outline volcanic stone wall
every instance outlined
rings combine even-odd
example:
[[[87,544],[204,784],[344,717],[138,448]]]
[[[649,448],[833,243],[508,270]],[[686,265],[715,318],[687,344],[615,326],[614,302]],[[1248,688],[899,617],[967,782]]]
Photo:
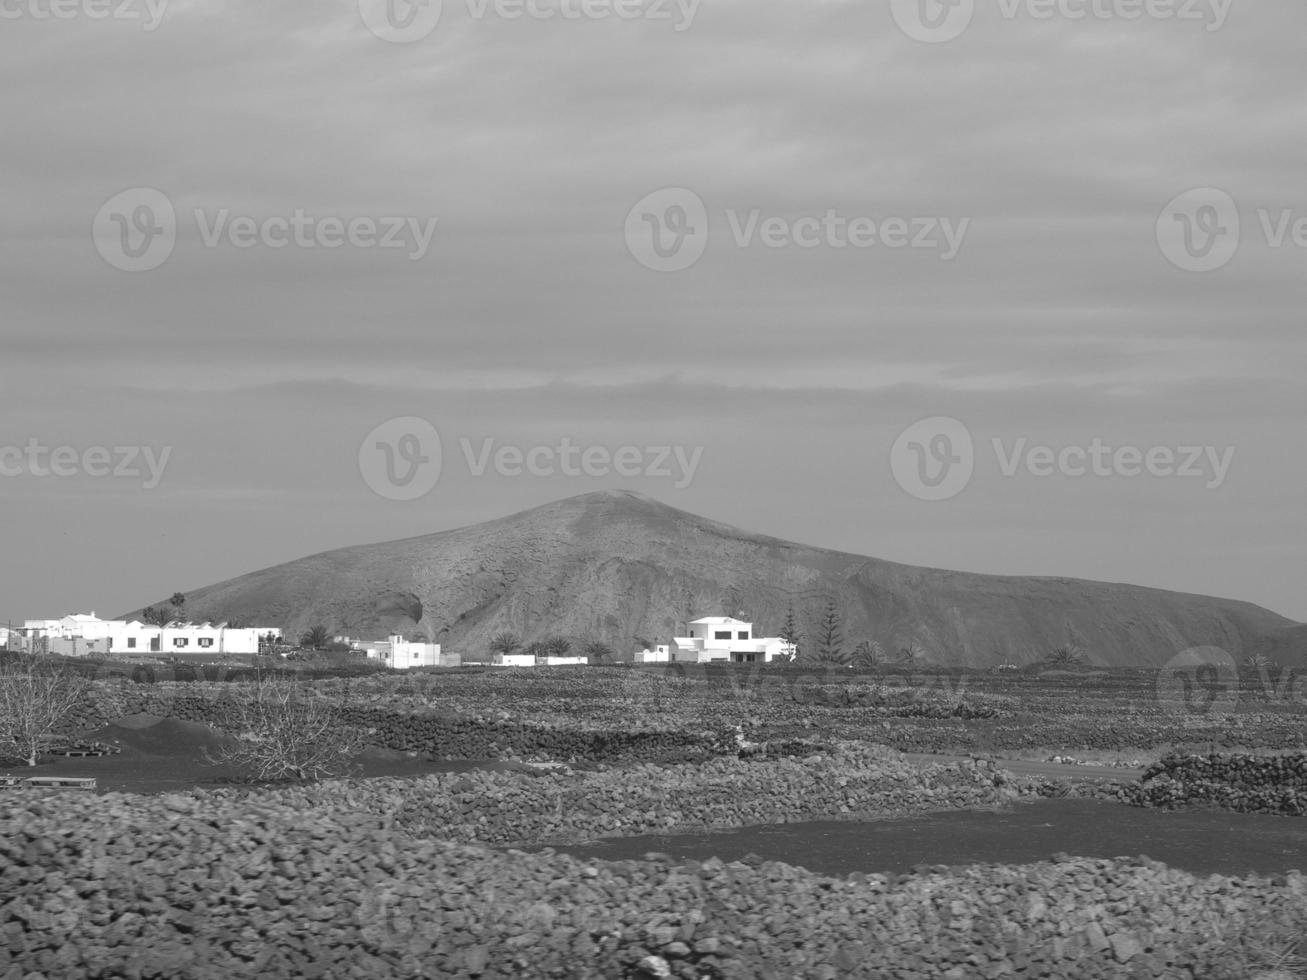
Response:
[[[1167,756],[1146,770],[1139,783],[1127,787],[1127,801],[1142,806],[1168,808],[1198,805],[1213,805],[1241,812],[1260,812],[1301,816],[1307,813],[1307,754],[1260,756],[1248,754],[1177,754]]]
[[[733,731],[690,732],[667,730],[603,730],[541,727],[520,722],[453,717],[432,712],[421,713],[346,706],[341,710],[341,721],[369,732],[369,741],[386,748],[427,753],[442,759],[499,759],[510,758],[603,761],[694,761],[737,751]],[[218,685],[214,691],[191,694],[143,685],[91,699],[62,726],[69,732],[92,730],[123,716],[144,713],[205,724],[220,730],[231,730],[230,692]],[[777,744],[774,755],[811,750],[802,746]]]
[[[743,826],[1000,805],[1017,797],[1007,774],[986,761],[916,767],[888,749],[845,744],[836,752],[795,759],[744,760],[725,757],[697,765],[638,765],[586,773],[536,775],[485,771],[427,776],[417,779],[376,779],[354,782],[339,781],[267,792],[266,796],[310,810],[347,796],[350,803],[413,834],[463,842],[514,844],[581,841],[603,836],[734,828]]]

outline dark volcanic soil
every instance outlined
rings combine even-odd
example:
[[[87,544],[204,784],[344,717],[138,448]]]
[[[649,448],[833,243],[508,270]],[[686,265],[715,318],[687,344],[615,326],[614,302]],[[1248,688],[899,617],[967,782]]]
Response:
[[[982,863],[1021,864],[1047,860],[1059,852],[1088,857],[1146,856],[1192,873],[1242,875],[1251,872],[1269,874],[1307,868],[1307,819],[1203,810],[1172,812],[1137,808],[1098,800],[1064,799],[1025,803],[1007,811],[962,811],[876,822],[817,822],[751,828],[704,834],[613,839],[555,849],[578,856],[612,860],[638,858],[651,851],[669,854],[677,860],[738,860],[752,854],[826,874],[871,873],[903,873],[920,864],[951,865]]]
[[[210,765],[204,752],[214,756],[228,738],[203,724],[139,715],[123,719],[97,730],[83,733],[81,738],[119,746],[121,754],[101,757],[45,757],[37,767],[0,766],[0,775],[96,777],[99,792],[130,792],[147,794],[231,785],[236,774],[226,767]],[[357,775],[363,778],[387,776],[412,776],[441,772],[459,772],[485,768],[514,768],[514,763],[437,761],[383,749],[368,749],[357,760]]]

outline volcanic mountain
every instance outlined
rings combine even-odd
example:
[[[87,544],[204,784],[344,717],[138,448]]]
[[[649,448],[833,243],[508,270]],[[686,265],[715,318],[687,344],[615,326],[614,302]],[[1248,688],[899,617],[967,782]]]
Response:
[[[848,650],[864,639],[877,641],[888,656],[915,644],[929,661],[980,666],[1037,661],[1058,647],[1074,644],[1096,665],[1158,666],[1190,646],[1220,646],[1237,658],[1282,646],[1281,638],[1300,634],[1300,625],[1250,603],[1133,586],[1062,578],[996,576],[925,568],[797,544],[732,528],[627,491],[606,491],[573,497],[487,523],[398,541],[337,549],[248,574],[188,593],[186,607],[190,619],[237,619],[256,625],[279,625],[291,637],[316,624],[355,638],[381,638],[392,632],[432,639],[465,656],[483,656],[493,635],[510,630],[526,642],[557,634],[572,639],[574,649],[587,639],[603,640],[623,658],[639,639],[661,642],[685,633],[685,621],[707,615],[735,615],[754,622],[757,635],[777,635],[791,607],[802,632],[810,640],[829,598],[837,603]]]

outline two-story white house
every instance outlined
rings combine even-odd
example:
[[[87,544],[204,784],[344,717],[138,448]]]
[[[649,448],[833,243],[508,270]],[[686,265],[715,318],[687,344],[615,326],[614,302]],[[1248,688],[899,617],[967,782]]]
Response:
[[[739,663],[768,662],[793,659],[794,646],[780,637],[755,637],[752,623],[728,617],[706,617],[688,623],[690,636],[673,638],[671,644],[658,646],[651,650],[636,651],[635,659],[637,663],[679,662],[698,663],[724,662]]]

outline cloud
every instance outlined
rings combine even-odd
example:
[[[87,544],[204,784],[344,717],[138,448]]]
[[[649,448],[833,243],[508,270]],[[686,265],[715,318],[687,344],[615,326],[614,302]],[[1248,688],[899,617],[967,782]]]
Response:
[[[1153,493],[1066,488],[1058,503],[1030,497],[1016,513],[998,491],[960,509],[967,520],[1012,528],[1014,551],[1034,557],[1048,520],[1066,520],[1066,568],[1248,595],[1307,616],[1280,548],[1290,516],[1276,488],[1302,484],[1301,421],[1303,254],[1249,239],[1226,270],[1199,276],[1170,267],[1156,245],[1154,223],[1169,199],[1194,185],[1226,188],[1256,230],[1256,209],[1300,208],[1301,70],[1296,59],[1307,8],[1237,2],[1219,32],[1180,22],[1009,19],[983,1],[971,29],[947,45],[920,45],[898,32],[884,3],[704,0],[687,31],[659,22],[476,19],[452,0],[432,37],[411,45],[385,44],[367,31],[355,4],[172,0],[157,32],[115,22],[7,20],[0,35],[0,114],[8,134],[0,192],[0,286],[4,299],[0,401],[15,438],[169,443],[178,454],[153,507],[179,522],[188,504],[235,513],[184,532],[192,553],[169,572],[198,584],[210,571],[201,554],[233,544],[251,563],[315,547],[315,522],[293,512],[305,500],[354,533],[322,533],[320,544],[420,530],[361,491],[353,458],[361,435],[391,414],[429,414],[453,431],[510,438],[667,439],[707,446],[703,473],[688,497],[743,525],[819,539],[835,515],[857,524],[868,481],[885,490],[882,456],[897,427],[932,413],[963,416],[981,432],[1035,431],[1056,441],[1086,434],[1241,440],[1242,481],[1203,512],[1204,535],[1243,557],[1226,565],[1176,559],[1173,529],[1112,525],[1123,512],[1156,513]],[[195,213],[265,218],[311,216],[438,218],[430,252],[419,263],[385,250],[205,246]],[[956,260],[918,250],[736,247],[729,214],[970,220]],[[659,276],[633,261],[621,233],[628,209],[652,189],[688,186],[706,201],[710,233],[705,258],[686,272]],[[97,255],[89,228],[103,202],[131,186],[162,189],[181,216],[176,250],[160,269],[130,276]],[[103,548],[131,551],[158,518],[74,480],[44,500],[29,484],[0,486],[51,527],[78,509],[104,523]],[[904,530],[895,555],[984,570],[997,562],[991,544],[935,510],[911,509],[884,498]],[[440,512],[476,520],[591,486],[454,485]],[[168,587],[146,564],[122,577],[122,607]],[[794,501],[826,497],[825,516],[796,517]],[[881,533],[853,531],[858,548],[875,553]],[[1154,549],[1150,564],[1126,548]]]

